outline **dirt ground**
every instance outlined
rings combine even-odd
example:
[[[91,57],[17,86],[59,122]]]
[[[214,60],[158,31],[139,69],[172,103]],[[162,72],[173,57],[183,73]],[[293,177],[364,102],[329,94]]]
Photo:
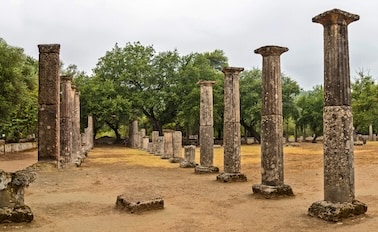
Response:
[[[285,147],[285,183],[291,185],[296,197],[271,200],[258,198],[252,194],[251,185],[261,183],[260,166],[260,147],[256,145],[242,146],[242,172],[247,175],[248,181],[241,183],[220,183],[216,181],[216,174],[206,175],[196,175],[192,169],[185,169],[143,151],[121,147],[97,147],[93,149],[81,167],[62,170],[47,166],[38,171],[38,179],[25,190],[25,202],[34,212],[34,220],[30,223],[12,224],[0,224],[0,231],[61,232],[83,232],[150,231],[298,231],[377,231],[378,223],[378,142],[371,142],[366,145],[355,147],[355,164],[356,198],[368,205],[368,214],[336,223],[330,223],[308,216],[307,209],[315,201],[323,199],[323,165],[322,144],[302,143],[300,147]],[[146,192],[152,192],[163,197],[165,205],[165,209],[135,214],[119,211],[114,208],[117,196],[124,193],[132,195],[136,193],[142,194]],[[0,169],[7,171],[14,171],[35,163],[37,159],[37,151],[2,155],[0,152]],[[223,148],[215,148],[215,164],[223,171]],[[198,149],[195,157],[199,158]]]

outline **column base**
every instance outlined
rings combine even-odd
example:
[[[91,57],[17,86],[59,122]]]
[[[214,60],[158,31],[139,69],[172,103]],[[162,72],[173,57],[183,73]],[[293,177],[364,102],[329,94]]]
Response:
[[[185,160],[181,162],[179,167],[182,168],[193,168],[197,166],[198,165],[194,162],[190,162],[186,160]]]
[[[219,168],[214,166],[196,166],[195,169],[195,173],[198,174],[206,174],[219,173]]]
[[[247,181],[247,177],[243,174],[241,173],[222,173],[216,177],[216,180],[223,183],[238,182],[245,182]]]
[[[25,222],[31,222],[33,219],[33,214],[31,210],[28,206],[24,205],[25,206],[20,206],[13,208],[6,207],[0,208],[0,223],[7,223],[12,222],[16,223]]]
[[[180,163],[184,160],[183,159],[182,157],[171,157],[170,159],[169,157],[169,162],[172,163]]]
[[[318,201],[313,203],[308,210],[308,215],[310,216],[317,217],[326,221],[338,222],[345,218],[351,217],[363,214],[367,211],[367,205],[354,199],[351,203],[346,202],[342,203],[334,203],[327,201]]]
[[[163,154],[162,156],[161,154],[161,159],[169,159],[172,157],[169,155]]]
[[[294,194],[291,187],[289,185],[285,185],[273,186],[261,184],[256,184],[252,186],[253,193],[256,194],[260,195],[268,199],[276,198],[281,197],[289,197],[294,196]]]

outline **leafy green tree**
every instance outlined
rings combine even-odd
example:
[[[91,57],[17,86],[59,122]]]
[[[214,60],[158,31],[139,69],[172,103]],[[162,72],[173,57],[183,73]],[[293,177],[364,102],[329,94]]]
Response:
[[[354,82],[351,84],[352,90],[352,98],[353,120],[355,129],[359,132],[365,134],[369,133],[369,125],[373,125],[373,129],[378,127],[378,122],[377,118],[378,112],[378,86],[370,75],[360,71]]]
[[[23,138],[30,134],[35,133],[37,125],[37,119],[38,105],[37,101],[38,85],[38,76],[37,72],[38,68],[38,62],[34,59],[24,54],[22,48],[19,48],[8,45],[4,40],[0,38],[0,120],[0,134],[5,134],[8,141],[16,141],[21,138]]]
[[[323,133],[323,108],[324,104],[323,101],[324,91],[322,86],[318,85],[313,88],[313,90],[302,92],[296,100],[296,104],[298,108],[298,114],[299,116],[297,122],[298,126],[304,131],[308,126],[314,135],[312,142],[316,142],[317,137]]]

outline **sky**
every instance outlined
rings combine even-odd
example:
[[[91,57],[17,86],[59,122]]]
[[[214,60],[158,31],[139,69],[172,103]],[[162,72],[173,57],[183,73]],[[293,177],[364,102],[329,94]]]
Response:
[[[0,0],[0,36],[10,45],[23,48],[26,54],[38,59],[38,44],[61,44],[60,58],[65,65],[74,64],[81,70],[90,75],[99,58],[114,47],[116,43],[120,46],[139,41],[145,46],[152,45],[157,52],[171,51],[175,49],[183,56],[193,52],[210,52],[221,48],[229,60],[229,66],[240,67],[248,70],[262,67],[262,56],[254,53],[257,48],[268,45],[288,47],[289,51],[281,55],[281,71],[297,82],[301,88],[308,90],[323,83],[323,25],[311,22],[313,17],[328,10],[337,8],[360,16],[360,20],[352,23],[348,27],[351,77],[352,81],[361,70],[377,79],[378,75],[378,25],[378,0],[203,0],[4,0]]]

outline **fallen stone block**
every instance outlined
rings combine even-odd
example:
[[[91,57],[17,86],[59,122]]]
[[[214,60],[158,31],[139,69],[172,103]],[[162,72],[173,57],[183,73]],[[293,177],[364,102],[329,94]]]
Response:
[[[138,213],[142,212],[147,211],[162,209],[164,208],[164,200],[160,197],[155,197],[148,199],[141,199],[141,197],[132,197],[125,195],[127,194],[123,194],[118,196],[117,197],[116,204],[116,208],[119,209],[124,210],[131,213]]]

